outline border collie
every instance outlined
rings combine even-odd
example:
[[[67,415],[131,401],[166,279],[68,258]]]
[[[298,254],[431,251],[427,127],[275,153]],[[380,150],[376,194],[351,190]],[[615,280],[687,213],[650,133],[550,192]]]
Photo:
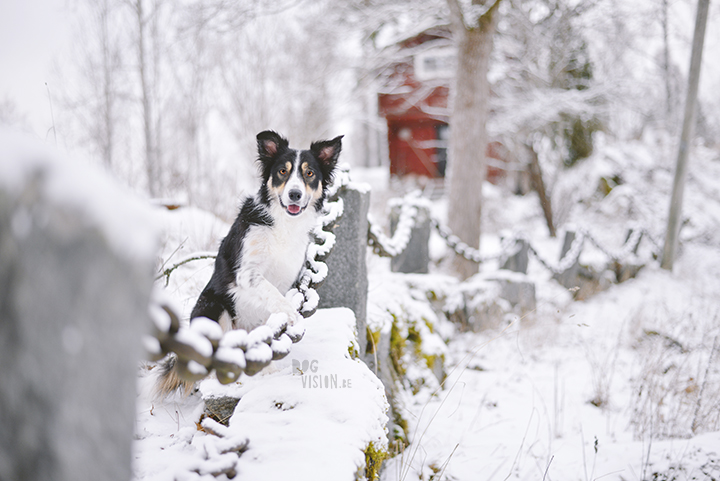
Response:
[[[265,323],[272,313],[285,313],[291,325],[300,316],[285,296],[296,281],[304,264],[311,231],[319,216],[341,149],[341,135],[331,140],[312,143],[309,150],[289,149],[287,140],[274,131],[263,131],[257,135],[258,162],[262,175],[262,183],[256,195],[245,199],[238,215],[219,248],[212,277],[200,295],[191,313],[191,319],[205,316],[230,328],[250,330]],[[163,362],[158,389],[159,393],[167,395],[182,385],[174,370],[174,356]]]

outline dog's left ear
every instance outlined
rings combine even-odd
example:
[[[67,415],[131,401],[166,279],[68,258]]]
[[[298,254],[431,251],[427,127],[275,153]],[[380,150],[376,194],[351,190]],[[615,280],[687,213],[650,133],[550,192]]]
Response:
[[[342,148],[342,144],[341,140],[344,136],[341,135],[331,140],[315,142],[311,144],[311,151],[320,162],[323,167],[329,171],[333,170],[337,162]]]

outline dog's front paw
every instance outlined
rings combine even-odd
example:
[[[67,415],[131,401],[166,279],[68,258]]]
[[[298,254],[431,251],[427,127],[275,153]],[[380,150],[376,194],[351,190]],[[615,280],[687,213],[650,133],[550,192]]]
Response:
[[[293,310],[289,312],[286,311],[273,313],[267,320],[266,324],[272,328],[274,332],[282,331],[287,327],[292,326],[299,322],[302,317],[298,312]]]

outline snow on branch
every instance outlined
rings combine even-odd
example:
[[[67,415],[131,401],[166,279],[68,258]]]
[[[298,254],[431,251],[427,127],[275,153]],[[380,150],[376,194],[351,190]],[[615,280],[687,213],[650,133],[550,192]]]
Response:
[[[491,13],[491,11],[497,8],[501,0],[494,0],[481,3],[477,3],[471,0],[448,0],[448,6],[450,10],[453,21],[456,25],[461,25],[466,29],[471,29],[476,28],[483,18]]]
[[[216,252],[198,252],[191,254],[182,260],[167,268],[162,271],[155,279],[156,281],[164,277],[166,279],[165,283],[165,287],[167,287],[169,283],[170,275],[173,271],[182,266],[190,262],[198,260],[210,259],[214,259],[218,256]]]

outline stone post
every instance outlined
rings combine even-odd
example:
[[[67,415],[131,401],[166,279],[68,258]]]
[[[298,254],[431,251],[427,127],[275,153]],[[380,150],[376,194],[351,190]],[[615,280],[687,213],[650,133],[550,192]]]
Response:
[[[414,226],[411,231],[411,236],[407,246],[404,251],[391,259],[391,270],[394,272],[409,273],[428,273],[429,255],[429,242],[431,227],[429,211],[426,207],[421,206],[417,206],[418,213]],[[401,206],[394,206],[391,211],[390,220],[390,227],[391,235],[394,235],[399,219]]]
[[[154,237],[142,222],[135,222],[148,212],[136,212],[109,179],[86,164],[73,169],[45,152],[26,151],[24,145],[8,149],[10,142],[0,134],[0,427],[0,480],[94,481],[98,479],[124,481],[131,479],[131,445],[134,434],[137,364],[142,354],[140,338],[149,325],[148,304],[153,281]],[[152,237],[144,251],[138,246]]]
[[[560,274],[554,276],[557,281],[566,288],[570,289],[575,287],[579,287],[579,279],[580,267],[579,262],[575,262],[574,264]],[[561,262],[567,254],[569,252],[576,237],[576,233],[573,231],[567,231],[565,235],[563,244],[559,258]]]
[[[523,239],[518,239],[516,243],[520,244],[518,250],[514,255],[507,258],[500,268],[524,274],[527,274],[528,265],[529,259],[528,255],[529,247],[527,240]]]
[[[344,203],[343,214],[334,230],[336,241],[334,248],[325,261],[328,267],[328,274],[324,282],[317,290],[320,298],[318,308],[346,307],[351,309],[356,315],[358,340],[361,356],[365,355],[367,339],[366,327],[368,282],[366,262],[368,222],[367,217],[370,201],[370,190],[354,184],[341,188],[339,194]]]

